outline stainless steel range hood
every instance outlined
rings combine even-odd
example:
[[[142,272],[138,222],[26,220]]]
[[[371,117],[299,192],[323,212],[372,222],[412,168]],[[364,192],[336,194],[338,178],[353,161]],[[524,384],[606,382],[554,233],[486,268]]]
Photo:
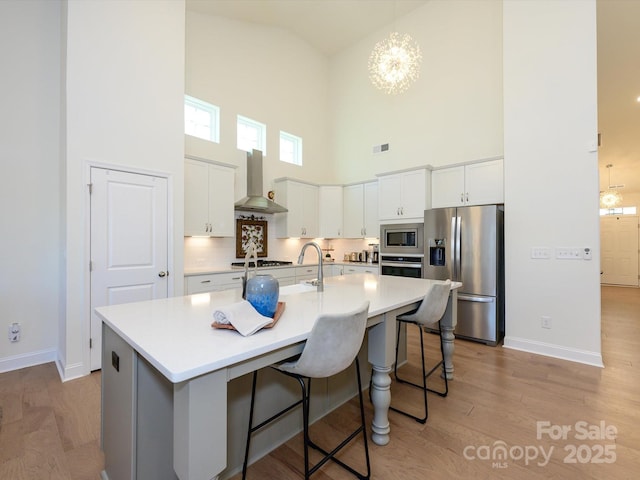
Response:
[[[254,149],[251,153],[247,152],[247,196],[235,203],[235,211],[248,211],[266,214],[287,212],[288,210],[267,198],[263,196],[263,163],[262,152]]]

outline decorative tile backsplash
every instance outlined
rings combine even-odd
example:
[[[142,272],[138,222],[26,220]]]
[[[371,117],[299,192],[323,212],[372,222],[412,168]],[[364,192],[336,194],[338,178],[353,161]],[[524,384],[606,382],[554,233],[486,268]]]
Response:
[[[184,237],[184,268],[186,272],[205,269],[210,270],[225,269],[230,267],[231,262],[240,261],[236,257],[236,243],[234,238]],[[273,260],[289,261],[296,263],[302,247],[309,239],[290,238],[286,239],[275,239],[275,228],[269,228],[268,235],[268,259]],[[366,249],[371,240],[357,239],[314,239],[323,249],[334,248],[330,253],[335,260],[341,261],[345,253]],[[313,264],[317,261],[315,255],[307,254],[304,259],[305,263]]]

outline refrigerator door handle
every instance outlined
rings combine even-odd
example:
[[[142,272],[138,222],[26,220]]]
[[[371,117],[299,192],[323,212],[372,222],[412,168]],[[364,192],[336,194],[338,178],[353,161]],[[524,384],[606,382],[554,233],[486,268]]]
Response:
[[[462,294],[458,294],[457,299],[463,301],[467,301],[479,303],[491,303],[495,301],[495,297],[483,297],[466,295]]]

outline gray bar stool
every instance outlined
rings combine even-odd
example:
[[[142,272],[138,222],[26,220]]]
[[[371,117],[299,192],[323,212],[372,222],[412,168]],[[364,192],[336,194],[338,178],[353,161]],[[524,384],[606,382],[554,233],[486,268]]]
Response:
[[[299,382],[301,390],[301,399],[282,410],[256,426],[253,426],[253,417],[256,383],[258,371],[254,371],[253,376],[250,414],[242,478],[246,478],[251,436],[253,433],[302,403],[303,416],[305,479],[317,471],[330,459],[360,479],[370,479],[370,466],[360,373],[359,364],[357,356],[363,341],[368,315],[369,302],[368,301],[356,310],[342,314],[330,314],[320,315],[316,320],[302,352],[296,360],[269,366],[277,371],[294,378]],[[360,408],[360,426],[329,452],[312,441],[309,435],[310,388],[312,378],[327,378],[344,370],[354,363],[355,358],[355,362]],[[334,456],[361,432],[363,436],[367,472],[363,475]],[[309,446],[324,454],[323,458],[310,469],[308,450]]]
[[[451,287],[451,280],[446,280],[445,282],[434,284],[430,287],[420,305],[415,311],[400,315],[395,318],[398,322],[394,374],[397,382],[407,384],[421,389],[424,397],[424,417],[418,417],[391,405],[390,409],[414,419],[418,422],[424,424],[428,417],[427,390],[445,398],[448,393],[448,383],[444,366],[444,351],[440,326],[440,322],[446,310]],[[400,338],[400,328],[401,323],[416,325],[420,332],[420,343],[422,366],[422,385],[402,379],[398,376],[398,349]],[[441,360],[427,372],[425,365],[425,359],[423,335],[424,328],[434,326],[437,322],[440,340]],[[438,391],[427,387],[427,378],[436,371],[440,366],[443,373],[445,385],[444,391]]]

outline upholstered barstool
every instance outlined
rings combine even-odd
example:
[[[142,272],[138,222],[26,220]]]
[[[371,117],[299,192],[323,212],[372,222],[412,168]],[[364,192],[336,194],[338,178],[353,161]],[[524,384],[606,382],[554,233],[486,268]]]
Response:
[[[357,356],[362,344],[368,316],[369,302],[365,302],[362,306],[353,311],[342,314],[323,314],[317,318],[311,331],[301,354],[292,361],[270,366],[278,372],[296,379],[301,388],[301,399],[295,402],[256,426],[253,426],[253,416],[256,393],[256,384],[258,371],[254,371],[253,376],[249,423],[242,478],[246,478],[251,437],[253,433],[302,403],[303,419],[304,453],[304,478],[307,479],[328,461],[333,461],[360,479],[370,479],[370,466],[359,365]],[[338,446],[327,451],[312,441],[309,434],[309,422],[311,378],[327,378],[344,370],[354,363],[355,358],[355,365],[360,408],[360,426],[342,441]],[[366,474],[362,474],[335,457],[337,453],[361,433],[363,438],[366,464]],[[312,467],[309,466],[309,446],[323,453],[323,458]]]
[[[390,409],[414,419],[420,423],[425,423],[428,417],[427,391],[432,392],[444,397],[448,394],[448,383],[444,366],[444,350],[440,326],[440,322],[446,310],[452,281],[447,280],[440,283],[434,283],[428,290],[419,306],[415,311],[400,315],[396,317],[398,323],[394,371],[394,375],[397,382],[406,384],[422,389],[424,404],[424,416],[418,417],[391,405]],[[403,323],[407,325],[416,325],[420,333],[420,345],[422,365],[422,384],[417,384],[403,379],[398,376],[398,350],[400,338],[400,327]],[[423,331],[426,327],[433,327],[437,324],[439,333],[441,360],[427,372],[426,370]],[[438,369],[442,369],[445,386],[444,391],[438,391],[427,387],[427,378]]]

